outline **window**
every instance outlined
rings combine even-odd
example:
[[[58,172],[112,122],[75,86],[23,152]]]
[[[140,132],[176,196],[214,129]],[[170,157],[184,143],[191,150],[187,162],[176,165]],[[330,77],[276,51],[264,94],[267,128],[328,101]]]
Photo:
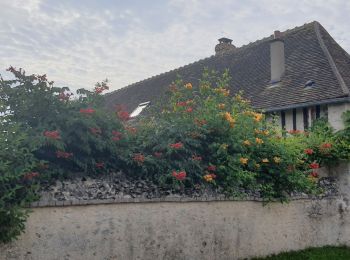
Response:
[[[297,114],[297,110],[295,109],[293,109],[293,130],[297,130],[297,124],[296,120]]]
[[[286,124],[286,120],[285,111],[281,111],[281,123],[282,129],[285,129]]]
[[[309,125],[309,112],[307,107],[303,108],[303,118],[304,130],[308,129]]]
[[[137,117],[149,104],[151,102],[143,102],[145,103],[140,103],[138,106],[130,115],[131,118]]]

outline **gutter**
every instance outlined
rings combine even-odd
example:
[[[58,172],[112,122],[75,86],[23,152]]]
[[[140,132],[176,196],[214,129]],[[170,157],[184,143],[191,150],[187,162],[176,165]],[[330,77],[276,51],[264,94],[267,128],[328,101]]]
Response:
[[[346,97],[329,99],[320,101],[307,102],[305,103],[295,104],[287,106],[276,107],[272,108],[262,109],[263,110],[266,112],[274,112],[278,111],[285,110],[300,108],[318,105],[334,104],[345,103],[350,103],[350,97],[348,96]]]

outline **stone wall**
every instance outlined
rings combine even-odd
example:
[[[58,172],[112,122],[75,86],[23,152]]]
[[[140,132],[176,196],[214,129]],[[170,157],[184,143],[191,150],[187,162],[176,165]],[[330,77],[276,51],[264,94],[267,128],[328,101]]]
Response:
[[[258,201],[233,201],[213,199],[207,202],[203,197],[200,201],[174,199],[170,201],[137,202],[131,199],[122,203],[98,204],[98,201],[93,201],[94,205],[46,206],[34,208],[27,222],[26,232],[14,243],[0,246],[0,259],[33,259],[37,260],[64,259],[206,259],[237,259],[255,256],[262,256],[283,251],[302,249],[308,247],[328,245],[350,245],[350,213],[344,206],[344,201],[338,198],[331,198],[319,200],[302,199],[283,204],[276,202],[265,205]]]

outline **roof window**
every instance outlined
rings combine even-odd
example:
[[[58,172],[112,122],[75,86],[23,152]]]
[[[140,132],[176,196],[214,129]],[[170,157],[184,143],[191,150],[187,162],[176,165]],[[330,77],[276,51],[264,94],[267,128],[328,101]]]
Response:
[[[138,106],[130,115],[131,118],[137,117],[150,103],[149,100],[148,102],[140,103]]]
[[[311,80],[308,80],[304,85],[305,89],[310,89],[316,85],[315,81]]]

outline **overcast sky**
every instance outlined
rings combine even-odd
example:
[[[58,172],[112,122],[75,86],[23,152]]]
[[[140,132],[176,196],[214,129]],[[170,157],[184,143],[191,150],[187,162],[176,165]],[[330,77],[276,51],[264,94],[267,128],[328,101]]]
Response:
[[[60,86],[70,86],[73,90],[81,87],[90,88],[98,81],[109,78],[112,91],[146,78],[212,55],[218,38],[223,37],[231,38],[237,47],[270,35],[275,30],[287,30],[315,20],[320,22],[343,48],[350,53],[350,0],[344,0],[285,0],[236,0],[134,0],[94,0],[0,0],[0,74],[7,76],[5,69],[11,65],[24,68],[29,73],[46,74]]]

